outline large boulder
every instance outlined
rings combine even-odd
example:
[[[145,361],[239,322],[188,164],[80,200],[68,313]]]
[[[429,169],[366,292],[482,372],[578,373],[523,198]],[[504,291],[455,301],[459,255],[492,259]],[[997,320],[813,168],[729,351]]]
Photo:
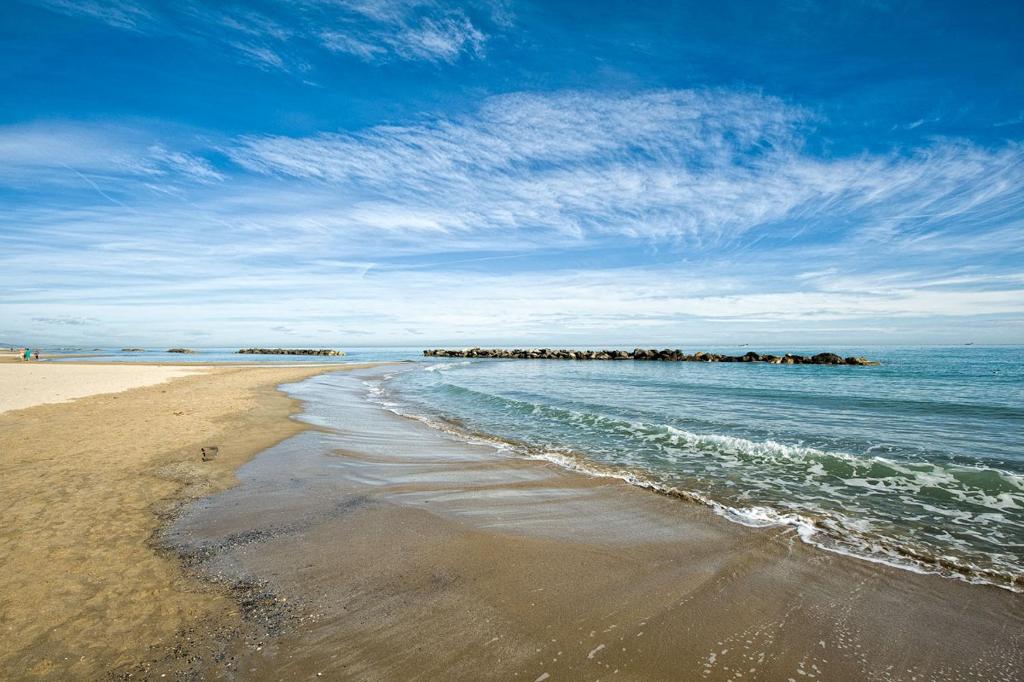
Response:
[[[827,365],[845,364],[845,360],[840,356],[834,353],[819,353],[810,358],[810,364]]]

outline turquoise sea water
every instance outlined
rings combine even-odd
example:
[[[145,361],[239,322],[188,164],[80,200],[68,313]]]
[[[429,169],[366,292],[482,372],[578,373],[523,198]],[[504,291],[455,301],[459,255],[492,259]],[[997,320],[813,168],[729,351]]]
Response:
[[[330,362],[416,360],[386,371],[389,378],[371,385],[372,394],[385,406],[466,437],[485,437],[523,456],[544,459],[597,475],[613,476],[707,504],[729,519],[751,525],[788,524],[806,541],[825,548],[909,568],[1024,590],[1024,346],[830,348],[715,347],[702,350],[740,354],[749,350],[768,353],[833,351],[845,355],[864,355],[883,362],[879,367],[819,366],[681,362],[427,359],[415,348],[356,348],[343,358],[243,356],[226,349],[202,349],[194,355],[106,352],[95,360],[147,361]]]
[[[880,367],[787,366],[752,364],[523,360],[453,360],[424,363],[414,370],[398,372],[373,389],[381,402],[399,412],[419,416],[455,432],[493,438],[525,456],[545,459],[600,475],[611,475],[708,504],[728,518],[751,525],[790,524],[808,543],[908,568],[1020,589],[1024,586],[1024,347],[954,347],[828,349],[882,360]],[[812,350],[756,348],[763,352]]]

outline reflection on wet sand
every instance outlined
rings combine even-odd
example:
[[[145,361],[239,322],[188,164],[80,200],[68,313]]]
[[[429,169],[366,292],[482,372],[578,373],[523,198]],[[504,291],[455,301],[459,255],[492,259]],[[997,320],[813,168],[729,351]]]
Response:
[[[269,607],[250,611],[255,634],[231,643],[223,661],[202,663],[214,674],[226,666],[259,680],[308,675],[365,679],[455,678],[582,679],[1016,679],[1024,665],[1024,611],[1020,594],[907,572],[819,551],[800,543],[789,530],[745,528],[720,519],[705,508],[604,479],[589,478],[479,444],[464,443],[423,424],[391,414],[366,400],[366,387],[357,376],[326,375],[289,388],[307,402],[305,419],[324,428],[301,433],[258,456],[239,471],[240,486],[192,505],[166,536],[207,576],[259,586]]]

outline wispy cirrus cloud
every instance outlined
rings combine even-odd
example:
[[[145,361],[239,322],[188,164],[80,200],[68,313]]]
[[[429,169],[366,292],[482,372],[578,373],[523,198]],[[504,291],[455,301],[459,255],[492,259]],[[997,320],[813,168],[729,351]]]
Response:
[[[309,70],[307,56],[319,51],[348,54],[369,63],[393,60],[453,63],[462,58],[482,57],[488,37],[484,22],[498,30],[506,29],[511,16],[500,3],[482,2],[461,6],[436,0],[274,0],[261,6],[260,11],[245,6],[227,6],[216,2],[158,3],[141,0],[29,0],[35,4],[63,14],[95,20],[121,30],[198,38],[224,47],[241,60],[265,70],[303,73]],[[477,9],[471,17],[468,9]]]
[[[225,260],[195,256],[196,276],[142,281],[133,286],[91,283],[89,299],[53,288],[37,297],[17,294],[0,307],[8,322],[57,334],[61,324],[24,322],[30,309],[49,315],[73,304],[81,313],[104,321],[82,326],[107,335],[103,338],[138,338],[140,327],[154,341],[178,337],[187,332],[211,332],[215,343],[235,344],[254,339],[351,343],[359,327],[359,342],[416,342],[413,337],[444,342],[565,343],[685,343],[779,338],[784,341],[857,343],[900,340],[955,341],[978,334],[990,340],[1011,341],[1024,327],[1019,281],[980,289],[946,284],[922,288],[923,277],[907,273],[918,282],[881,287],[870,277],[843,283],[843,291],[778,289],[769,279],[755,292],[744,278],[727,277],[710,269],[640,267],[615,270],[565,270],[546,273],[505,273],[381,270],[362,277],[353,269],[330,270],[307,267],[294,272],[249,268]],[[84,330],[67,329],[68,340]],[[962,327],[961,320],[971,320],[970,329]],[[751,261],[752,273],[763,275]]]
[[[933,140],[923,147],[830,158],[806,149],[817,117],[806,110],[761,94],[701,90],[621,93],[569,92],[492,96],[471,113],[306,137],[256,136],[217,140],[210,148],[107,128],[42,126],[0,129],[0,155],[14,171],[0,176],[12,199],[0,222],[0,267],[7,296],[0,313],[28,328],[45,329],[35,317],[59,318],[73,305],[76,317],[104,320],[89,327],[114,336],[140,316],[155,339],[174,331],[174,319],[218,330],[212,338],[241,343],[254,334],[315,341],[323,329],[360,330],[360,342],[416,340],[547,342],[554,328],[568,341],[670,339],[712,328],[767,337],[779,330],[836,339],[853,330],[890,330],[886,338],[949,339],[966,329],[1005,341],[1024,331],[1024,150],[1014,141],[991,149],[960,140]],[[43,185],[61,174],[64,160],[86,169],[108,202],[84,185],[78,195],[62,184],[59,205],[36,201],[20,178],[30,170]],[[178,190],[167,194],[144,191],[156,176]]]
[[[34,317],[30,319],[34,322],[50,325],[73,326],[87,326],[99,322],[97,318],[88,318],[61,316],[59,317]]]
[[[34,3],[60,13],[93,19],[117,28],[132,30],[140,30],[153,24],[157,20],[145,3],[134,0],[33,0]]]
[[[427,0],[372,0],[340,3],[345,11],[335,15],[331,27],[323,29],[319,35],[323,45],[330,50],[352,54],[366,61],[372,61],[390,58],[449,62],[453,62],[463,55],[482,56],[487,37],[459,7]]]
[[[544,230],[579,236],[612,235],[722,243],[784,220],[790,224],[773,238],[825,232],[879,241],[906,240],[971,229],[996,228],[1023,211],[1024,149],[1014,142],[994,151],[959,141],[938,141],[926,148],[843,158],[816,157],[804,151],[805,133],[813,118],[806,111],[761,95],[698,91],[667,91],[624,95],[573,93],[494,96],[470,116],[429,120],[406,126],[381,126],[354,133],[295,138],[275,136],[247,137],[225,152],[242,167],[261,174],[307,180],[344,188],[365,199],[340,216],[358,223],[373,217],[381,227],[454,232],[489,230]]]
[[[63,123],[40,123],[0,126],[0,185],[37,188],[41,185],[81,185],[83,175],[143,181],[162,180],[173,182],[212,182],[222,180],[224,176],[205,158],[191,150],[169,148],[162,140],[163,135],[151,131],[121,126],[86,125]],[[109,190],[116,193],[116,186]]]

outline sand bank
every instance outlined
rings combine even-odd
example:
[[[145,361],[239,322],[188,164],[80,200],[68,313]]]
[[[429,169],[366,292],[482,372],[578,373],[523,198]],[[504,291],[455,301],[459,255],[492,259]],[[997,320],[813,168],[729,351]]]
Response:
[[[348,367],[174,368],[44,364],[6,367],[0,394],[9,400],[7,377],[15,377],[36,399],[57,397],[27,380],[47,376],[66,390],[104,392],[69,403],[45,404],[0,415],[0,618],[0,679],[96,679],[169,654],[192,633],[230,632],[240,621],[238,606],[225,593],[185,576],[175,558],[160,554],[149,543],[163,516],[185,497],[206,494],[234,484],[234,470],[252,455],[306,428],[289,418],[297,403],[275,390],[278,384]],[[201,462],[199,448],[210,444],[221,448],[216,460]],[[108,391],[141,383],[155,384],[118,393]]]
[[[162,383],[172,379],[204,372],[201,368],[142,365],[75,364],[34,362],[10,362],[0,365],[0,413],[46,404],[59,403],[97,394],[116,393],[130,389]]]

